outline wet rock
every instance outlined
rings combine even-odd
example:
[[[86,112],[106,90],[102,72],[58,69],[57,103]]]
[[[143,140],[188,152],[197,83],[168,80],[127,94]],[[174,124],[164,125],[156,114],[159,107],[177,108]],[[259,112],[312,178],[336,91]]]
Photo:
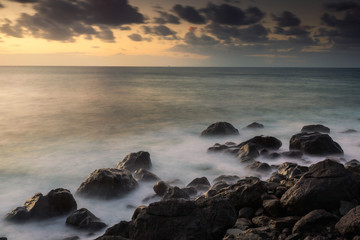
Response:
[[[222,175],[218,177],[217,177],[212,181],[215,183],[220,182],[224,182],[230,184],[232,184],[238,181],[239,179],[240,181],[240,177],[235,175]]]
[[[101,222],[99,218],[96,217],[93,213],[88,210],[84,208],[82,208],[72,213],[66,220],[66,224],[73,227],[81,229],[91,230],[96,231],[101,229],[107,226],[105,223]]]
[[[342,236],[347,237],[345,238],[350,239],[356,236],[356,235],[360,235],[360,206],[357,206],[351,210],[336,223],[335,228],[340,232]]]
[[[290,151],[282,152],[281,155],[287,158],[297,159],[301,159],[301,158],[303,155],[302,151],[298,150],[292,150]]]
[[[241,147],[249,143],[254,144],[257,146],[258,151],[261,151],[262,149],[277,150],[282,146],[282,142],[278,139],[274,137],[270,136],[266,136],[260,135],[262,136],[256,136],[246,141],[239,144],[238,146]]]
[[[322,231],[328,227],[329,225],[333,225],[337,222],[338,218],[334,215],[322,209],[317,209],[310,212],[301,218],[294,226],[292,232],[295,233],[317,233]]]
[[[193,187],[199,191],[205,191],[209,189],[211,185],[210,184],[210,183],[206,177],[202,177],[200,178],[196,178],[190,182],[187,186],[188,187]]]
[[[307,154],[312,155],[322,156],[338,154],[343,154],[343,151],[341,147],[338,143],[334,142],[332,138],[328,135],[315,132],[311,133],[300,133],[292,136],[290,140],[290,150],[300,150]]]
[[[201,133],[201,136],[205,137],[222,136],[235,135],[239,135],[239,131],[231,124],[226,122],[217,122],[213,124],[212,124],[205,130]]]
[[[308,132],[306,133],[313,132],[326,133],[330,133],[330,129],[327,127],[323,125],[319,124],[315,125],[307,125],[302,127],[301,132]]]
[[[254,122],[245,127],[248,129],[260,129],[264,128],[264,125],[256,122]]]
[[[253,208],[249,207],[243,207],[245,208],[241,208],[238,213],[238,218],[245,218],[250,219],[254,217],[255,210]]]
[[[271,171],[271,168],[269,164],[257,161],[255,161],[253,162],[245,168],[253,171],[264,173],[267,173]]]
[[[158,181],[161,179],[158,176],[151,172],[143,168],[140,168],[134,172],[134,178],[138,181],[149,182],[154,181]]]
[[[108,199],[117,197],[121,197],[127,194],[135,189],[139,185],[133,177],[132,178],[131,172],[125,169],[106,168],[102,169],[98,169],[91,173],[87,178],[80,186],[77,190],[76,194],[85,197],[92,197],[104,199]]]
[[[254,144],[249,143],[244,145],[240,148],[240,149],[237,154],[237,158],[241,159],[242,160],[250,159],[254,159],[258,157],[260,155],[256,145]]]
[[[167,192],[170,187],[170,185],[163,181],[160,181],[156,183],[153,187],[154,192],[158,195],[161,196],[162,196]]]
[[[15,208],[13,211],[6,215],[5,219],[9,221],[22,222],[30,220],[40,220],[58,216],[61,216],[69,213],[77,209],[77,204],[73,196],[70,191],[62,188],[57,188],[59,189],[52,190],[45,196],[41,193],[37,193],[31,198],[26,201],[23,206]]]
[[[152,165],[149,153],[144,151],[138,151],[140,152],[132,153],[128,154],[123,160],[119,162],[116,166],[117,169],[122,169],[122,168],[126,169],[130,171],[134,171],[141,168],[148,170],[150,169]]]
[[[172,187],[168,188],[166,192],[163,197],[163,200],[174,199],[189,199],[190,197],[186,192],[175,186],[176,187]]]
[[[312,165],[311,165],[308,172],[303,175],[296,184],[283,194],[280,201],[283,206],[288,212],[296,214],[305,214],[312,210],[319,209],[324,209],[328,211],[335,211],[339,209],[340,202],[341,200],[350,201],[358,201],[360,196],[360,180],[350,171],[345,169],[343,165],[334,161],[328,159]]]

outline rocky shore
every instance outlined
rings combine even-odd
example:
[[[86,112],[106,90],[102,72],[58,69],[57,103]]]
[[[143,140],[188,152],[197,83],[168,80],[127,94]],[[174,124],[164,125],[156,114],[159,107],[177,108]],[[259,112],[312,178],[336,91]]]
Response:
[[[113,168],[104,168],[95,170],[79,185],[74,197],[94,198],[104,200],[120,198],[133,191],[143,182],[153,182],[154,194],[143,200],[151,204],[136,207],[131,219],[119,223],[106,229],[106,219],[99,219],[90,210],[83,208],[79,209],[75,199],[69,190],[60,188],[52,190],[46,195],[38,193],[24,203],[7,214],[4,219],[15,224],[25,224],[30,221],[39,221],[60,216],[68,216],[64,225],[91,233],[105,231],[97,240],[242,240],[273,239],[283,240],[312,239],[360,239],[360,162],[354,159],[344,159],[342,147],[330,137],[330,129],[322,125],[309,125],[303,127],[298,134],[293,135],[289,140],[289,151],[279,152],[282,142],[273,136],[256,136],[240,143],[228,142],[215,144],[207,149],[208,154],[230,155],[253,174],[243,178],[232,175],[222,175],[210,181],[205,177],[200,176],[181,189],[174,183],[161,180],[158,176],[151,172],[152,168],[150,153],[143,151],[129,154]],[[241,134],[234,126],[225,122],[219,122],[211,125],[201,133],[201,137],[223,137]],[[309,166],[298,164],[294,160],[301,160],[305,156],[321,156],[323,160]],[[281,164],[273,165],[258,160],[264,159],[276,159],[282,157],[289,160]],[[246,127],[248,131],[264,128],[263,124],[253,123]],[[271,177],[262,181],[258,176],[264,172]],[[76,236],[66,239],[80,239]]]

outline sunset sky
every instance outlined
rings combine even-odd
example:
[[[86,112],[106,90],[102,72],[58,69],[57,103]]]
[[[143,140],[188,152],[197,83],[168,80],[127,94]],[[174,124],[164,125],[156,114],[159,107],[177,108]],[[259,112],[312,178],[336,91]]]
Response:
[[[23,65],[126,66],[197,66],[290,67],[360,67],[360,1],[334,1],[312,0],[293,1],[285,0],[157,0],[150,1],[142,0],[0,0],[0,65]]]

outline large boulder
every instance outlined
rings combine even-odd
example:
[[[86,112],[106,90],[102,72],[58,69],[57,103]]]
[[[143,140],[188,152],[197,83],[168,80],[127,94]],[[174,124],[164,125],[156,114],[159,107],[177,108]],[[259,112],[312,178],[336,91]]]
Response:
[[[105,233],[104,238],[108,233],[114,236],[127,237],[133,240],[179,240],[186,239],[209,240],[214,240],[221,239],[224,235],[227,229],[233,226],[236,220],[236,212],[226,199],[220,198],[211,198],[198,201],[189,201],[181,199],[174,199],[152,203],[147,207],[140,207],[135,211],[131,222],[122,224],[122,226],[117,226],[115,236],[115,228],[110,232]]]
[[[52,190],[45,196],[41,193],[37,193],[31,198],[26,201],[23,206],[15,208],[13,211],[6,215],[5,219],[11,221],[21,222],[23,221],[45,219],[58,216],[64,215],[69,213],[77,209],[77,204],[73,196],[70,191],[62,188],[57,188],[59,189]]]
[[[332,160],[327,159],[318,163],[311,165],[308,172],[304,174],[294,186],[293,186],[283,194],[280,201],[284,208],[290,213],[303,215],[312,210],[319,209],[324,209],[331,212],[339,209],[340,203],[341,200],[348,201],[360,201],[360,179],[349,170],[345,169],[343,165]]]
[[[330,133],[330,129],[327,127],[323,125],[319,124],[315,125],[307,125],[302,127],[301,132],[315,132],[326,133]]]
[[[360,234],[360,206],[357,206],[349,211],[345,216],[343,216],[335,226],[337,230],[341,233],[341,235],[349,239],[351,239],[355,236]]]
[[[116,165],[116,168],[121,169],[123,168],[129,170],[129,171],[133,171],[137,170],[141,168],[148,170],[150,169],[152,165],[149,153],[144,151],[138,151],[140,152],[132,153],[128,154],[125,158]]]
[[[261,136],[256,136],[246,141],[239,144],[238,147],[241,147],[247,144],[252,144],[256,146],[258,150],[259,151],[264,150],[262,149],[277,150],[282,146],[282,142],[278,139],[274,137],[270,136],[266,136],[260,135]]]
[[[87,178],[80,186],[77,190],[76,194],[86,197],[92,197],[104,199],[108,199],[117,197],[121,197],[125,195],[135,189],[138,185],[137,181],[132,177],[131,172],[125,169],[106,168],[102,169],[98,169],[91,173]]]
[[[93,213],[88,210],[84,208],[77,210],[70,215],[66,220],[66,224],[73,227],[81,229],[91,230],[96,231],[101,229],[107,226],[105,223],[101,222],[99,218],[96,217]]]
[[[206,137],[219,136],[238,135],[239,135],[239,131],[231,124],[226,122],[217,122],[212,124],[200,134],[202,135],[200,136]]]
[[[327,155],[342,154],[344,153],[340,145],[334,141],[328,134],[322,134],[317,132],[309,133],[300,133],[292,136],[290,140],[290,150],[300,150],[307,154],[312,155],[325,156]]]
[[[298,221],[296,223],[293,228],[292,232],[295,233],[316,233],[320,232],[325,229],[329,226],[334,226],[334,225],[338,219],[336,215],[330,213],[322,209],[317,209],[310,212],[304,216]]]

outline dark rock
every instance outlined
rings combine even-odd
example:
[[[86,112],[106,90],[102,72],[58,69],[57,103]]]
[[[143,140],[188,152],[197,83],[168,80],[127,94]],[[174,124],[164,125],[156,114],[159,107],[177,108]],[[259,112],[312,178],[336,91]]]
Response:
[[[279,218],[273,219],[272,218],[269,222],[269,227],[273,229],[277,229],[279,230],[293,228],[294,224],[298,221],[300,217],[294,216],[288,216]]]
[[[234,240],[260,240],[264,239],[269,240],[277,240],[276,233],[272,231],[271,230],[269,227],[260,227],[258,228],[251,228],[241,232],[241,234],[238,234],[238,235],[231,238],[224,238],[223,240],[231,239]]]
[[[271,166],[270,168],[269,164],[257,161],[255,161],[253,162],[245,168],[253,171],[261,172],[262,173],[266,173],[271,171]]]
[[[240,177],[235,175],[222,175],[218,177],[217,177],[212,181],[215,183],[220,182],[224,182],[230,184],[232,184],[238,181],[239,179],[240,181]]]
[[[287,162],[285,162],[279,166],[276,173],[282,176],[287,179],[299,179],[302,175],[308,171],[308,167],[304,166],[301,166],[295,163]]]
[[[196,188],[192,187],[184,187],[186,188],[181,188],[181,190],[187,194],[189,196],[194,196],[198,194],[198,192]]]
[[[158,195],[161,196],[162,196],[167,192],[170,187],[170,185],[163,181],[160,181],[156,183],[153,187],[154,192]]]
[[[293,228],[292,232],[295,233],[316,233],[320,232],[330,225],[334,225],[338,219],[336,216],[322,209],[317,209],[310,212],[303,217],[298,221],[296,223]]]
[[[308,172],[303,175],[296,184],[283,194],[280,201],[284,208],[291,213],[298,214],[305,214],[312,210],[319,209],[324,209],[328,211],[339,210],[340,200],[351,201],[358,201],[360,196],[360,179],[354,175],[351,171],[345,169],[343,165],[328,159],[312,165],[311,165]]]
[[[110,238],[104,238],[107,237],[118,237],[129,238],[129,234],[131,222],[123,221],[121,221],[121,222],[107,229],[103,236],[99,238],[97,238],[97,240],[101,240],[112,239]]]
[[[323,125],[318,124],[316,125],[309,125],[303,126],[303,129],[302,127],[301,132],[308,132],[306,133],[312,132],[329,133],[330,133],[330,129],[327,127]]]
[[[258,150],[261,151],[262,149],[277,150],[282,146],[282,142],[278,139],[274,137],[269,136],[265,136],[261,135],[262,136],[256,136],[251,139],[248,140],[239,144],[238,146],[241,147],[249,143],[255,144],[256,145]]]
[[[240,160],[249,159],[254,159],[258,157],[260,155],[258,149],[257,151],[257,146],[254,144],[249,143],[244,145],[240,148],[240,149],[237,154],[237,158],[242,159]]]
[[[230,147],[224,144],[223,144],[215,143],[217,144],[213,144],[215,145],[207,149],[209,150],[206,151],[211,152],[223,152],[229,148]]]
[[[77,236],[71,236],[73,237],[68,237],[61,240],[78,240],[81,238]],[[1,237],[0,239],[1,240]]]
[[[0,240],[7,240],[7,238],[5,237],[0,237]]]
[[[210,183],[206,177],[202,177],[200,178],[196,178],[190,182],[187,186],[189,187],[193,187],[199,191],[205,191],[209,189],[211,185],[210,184]]]
[[[278,217],[282,215],[283,213],[282,205],[280,204],[280,200],[278,199],[268,199],[263,201],[263,207],[268,214],[273,217]]]
[[[329,155],[339,154],[343,154],[343,151],[339,144],[333,141],[329,135],[315,132],[313,133],[300,133],[295,135],[291,137],[290,142],[290,150],[300,150],[307,154],[312,155],[324,156]]]
[[[343,236],[349,239],[350,239],[357,235],[360,235],[360,206],[357,206],[351,210],[336,223],[335,227],[341,234]]]
[[[275,196],[280,199],[281,199],[282,195],[288,190],[288,187],[282,186],[280,186],[276,188],[275,192]]]
[[[351,133],[355,133],[359,132],[353,129],[349,129],[340,133],[344,133],[347,134]]]
[[[263,216],[257,216],[252,218],[251,220],[253,224],[259,227],[267,226],[270,220],[270,217],[262,215]]]
[[[66,224],[73,227],[83,229],[91,230],[96,231],[101,229],[107,226],[105,223],[101,222],[99,218],[98,218],[92,213],[88,210],[84,208],[77,210],[70,215],[66,220]]]
[[[217,122],[213,124],[212,124],[205,130],[201,133],[201,136],[207,137],[218,136],[238,135],[239,135],[239,131],[231,124],[226,122]]]
[[[264,125],[256,122],[254,122],[245,127],[248,129],[259,129],[264,128]]]
[[[164,200],[173,199],[189,199],[190,197],[186,192],[175,186],[176,187],[172,187],[168,188],[166,193],[164,194],[163,198]]]
[[[341,200],[340,203],[339,214],[342,216],[346,215],[350,210],[356,207],[356,203],[355,205],[354,203],[349,201],[345,201]]]
[[[301,159],[301,158],[303,155],[302,151],[298,150],[292,150],[290,151],[282,152],[281,155],[287,158],[297,159]]]
[[[238,213],[238,218],[245,218],[250,219],[254,217],[255,210],[253,208],[249,207],[243,207],[245,208],[241,208]]]
[[[46,195],[39,193],[36,194],[31,198],[26,201],[23,206],[15,208],[13,211],[6,215],[5,219],[11,221],[20,222],[37,219],[38,220],[64,215],[69,213],[77,208],[77,204],[73,196],[70,191],[62,188],[57,188],[59,189],[52,190]]]
[[[91,173],[83,183],[81,184],[76,193],[81,196],[88,197],[94,197],[104,199],[108,199],[117,197],[121,197],[134,190],[138,185],[135,179],[132,177],[131,172],[125,169],[105,168],[103,169],[98,169]]]
[[[238,218],[235,223],[233,227],[241,230],[245,230],[251,227],[252,227],[253,224],[252,223],[249,219],[245,218]]]
[[[345,163],[345,166],[346,168],[351,167],[358,167],[360,166],[360,162],[358,160],[354,159],[351,160]]]
[[[143,168],[140,168],[134,172],[134,178],[138,181],[150,182],[153,181],[158,181],[161,179],[158,176],[151,172]]]
[[[148,170],[150,169],[152,165],[149,152],[142,151],[135,153],[131,153],[126,156],[125,157],[122,161],[117,164],[116,167],[118,169],[122,169],[122,168],[126,169],[130,171],[134,171],[141,168]]]
[[[276,152],[274,152],[269,154],[268,153],[267,158],[272,159],[277,159],[281,157],[281,154]]]

